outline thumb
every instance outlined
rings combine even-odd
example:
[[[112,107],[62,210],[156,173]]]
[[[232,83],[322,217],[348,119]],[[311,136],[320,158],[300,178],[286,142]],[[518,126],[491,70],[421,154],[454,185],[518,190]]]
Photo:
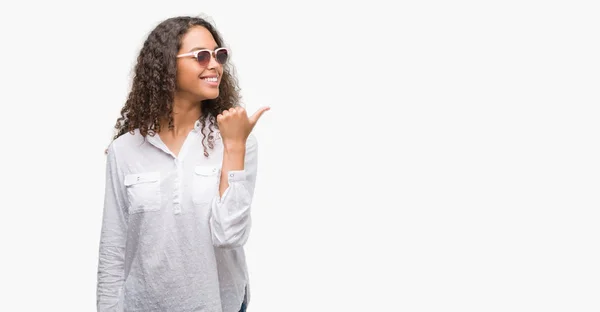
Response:
[[[271,109],[267,106],[264,107],[262,107],[258,110],[249,118],[250,124],[254,127],[258,120],[262,115],[265,112]]]

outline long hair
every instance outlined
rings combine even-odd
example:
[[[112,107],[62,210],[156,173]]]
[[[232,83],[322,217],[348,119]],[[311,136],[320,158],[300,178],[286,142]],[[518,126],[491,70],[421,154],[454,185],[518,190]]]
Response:
[[[131,89],[115,126],[116,133],[113,140],[128,132],[132,134],[136,128],[144,138],[148,135],[153,136],[161,130],[160,120],[168,120],[168,128],[173,129],[173,102],[176,89],[176,76],[177,72],[176,57],[181,46],[181,39],[191,27],[202,26],[210,32],[218,46],[224,46],[222,37],[211,23],[199,17],[180,16],[167,19],[160,23],[151,31],[137,57]],[[234,69],[230,62],[224,65],[219,91],[219,96],[215,99],[206,100],[201,102],[201,115],[200,119],[203,138],[204,155],[208,156],[207,146],[211,150],[214,146],[214,127],[219,127],[215,121],[217,115],[225,110],[239,105],[240,96],[238,82],[233,73]],[[209,132],[207,136],[204,131],[207,121],[209,125]]]

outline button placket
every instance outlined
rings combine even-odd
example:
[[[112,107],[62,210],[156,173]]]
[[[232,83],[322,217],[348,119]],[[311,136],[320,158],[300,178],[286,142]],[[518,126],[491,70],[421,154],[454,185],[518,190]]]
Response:
[[[174,195],[173,193],[174,199],[173,203],[174,205],[174,214],[180,214],[182,210],[181,207],[181,194],[182,192],[181,183],[183,171],[181,162],[177,159],[175,159],[175,161],[177,176],[175,177],[174,186]]]

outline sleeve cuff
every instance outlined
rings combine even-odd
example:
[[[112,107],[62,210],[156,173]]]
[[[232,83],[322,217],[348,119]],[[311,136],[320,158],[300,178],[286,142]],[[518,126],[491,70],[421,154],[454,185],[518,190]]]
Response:
[[[227,175],[228,181],[229,182],[241,182],[246,180],[246,174],[245,170],[232,170],[228,172],[228,177]]]

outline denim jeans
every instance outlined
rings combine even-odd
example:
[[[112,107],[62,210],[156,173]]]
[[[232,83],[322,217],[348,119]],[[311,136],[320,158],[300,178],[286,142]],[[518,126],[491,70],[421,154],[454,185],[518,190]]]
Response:
[[[246,308],[247,308],[245,300],[242,304],[241,309],[240,308],[239,312],[246,312]]]
[[[244,299],[242,303],[242,305],[239,311],[240,312],[246,312],[247,308],[247,294],[245,291]]]

